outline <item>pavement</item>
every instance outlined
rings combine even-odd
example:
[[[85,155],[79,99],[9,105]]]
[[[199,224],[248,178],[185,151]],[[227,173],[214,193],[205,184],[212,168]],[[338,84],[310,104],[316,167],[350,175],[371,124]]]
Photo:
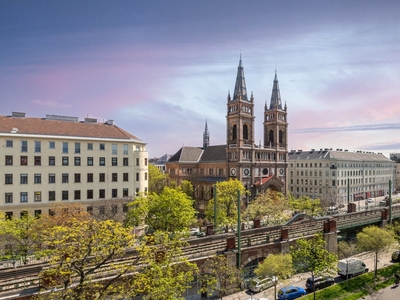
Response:
[[[274,287],[258,293],[253,293],[249,290],[245,290],[222,298],[224,300],[246,300],[250,299],[257,300],[265,300],[265,298],[269,300],[274,300]],[[375,293],[371,296],[365,297],[361,299],[370,300],[396,300],[400,299],[400,286],[396,288],[390,286],[380,291]],[[305,288],[305,284],[306,280],[311,275],[308,273],[300,273],[302,274],[297,274],[288,280],[284,282],[280,282],[277,287],[277,292],[280,287],[290,285],[299,286]],[[389,251],[379,255],[377,267],[379,269],[393,264],[391,261],[391,255],[393,251]],[[369,252],[370,253],[364,253],[353,256],[362,259],[366,264],[370,271],[370,272],[374,272],[374,254]],[[335,282],[338,283],[345,280],[339,276],[335,277]]]

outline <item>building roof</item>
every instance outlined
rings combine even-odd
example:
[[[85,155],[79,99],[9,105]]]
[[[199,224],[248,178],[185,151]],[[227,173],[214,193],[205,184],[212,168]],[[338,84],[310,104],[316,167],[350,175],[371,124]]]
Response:
[[[293,150],[288,153],[289,160],[333,160],[356,161],[370,161],[391,162],[391,160],[382,154],[380,153],[367,152],[363,151],[350,152],[346,150],[345,151],[339,150],[324,149],[316,150],[312,149],[309,151],[297,150]]]
[[[282,109],[281,97],[279,87],[277,76],[277,72],[275,70],[275,75],[272,92],[271,96],[270,109]]]
[[[215,146],[209,146],[204,150],[198,147],[185,146],[178,150],[168,161],[169,162],[191,163],[195,163],[202,162],[202,163],[209,162],[226,162],[226,145],[217,145]]]
[[[237,74],[235,86],[233,100],[240,100],[238,99],[244,100],[248,100],[247,97],[247,92],[244,74],[244,70],[241,57],[240,58]]]
[[[221,161],[226,162],[226,145],[216,145],[214,146],[208,146],[204,151],[200,159],[200,162],[219,162]]]
[[[105,123],[97,123],[97,119],[90,119],[86,121],[78,121],[78,118],[70,117],[65,117],[64,121],[60,115],[58,120],[56,119],[52,119],[48,116],[44,118],[16,117],[10,116],[0,116],[0,134],[10,134],[35,135],[40,135],[53,136],[97,138],[112,139],[134,140],[143,143],[140,139],[117,126],[113,125],[113,122]],[[54,118],[58,116],[53,116]]]

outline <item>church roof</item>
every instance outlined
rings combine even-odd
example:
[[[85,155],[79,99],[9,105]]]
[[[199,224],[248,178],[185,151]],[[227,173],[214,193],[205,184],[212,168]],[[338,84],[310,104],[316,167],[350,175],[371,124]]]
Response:
[[[226,145],[218,145],[214,146],[208,146],[203,153],[200,160],[202,162],[209,162],[226,161]]]
[[[281,97],[280,93],[278,80],[277,77],[277,73],[275,70],[275,75],[272,92],[271,96],[270,109],[276,109],[274,108],[281,109],[282,109]]]
[[[168,161],[169,162],[191,163],[206,162],[226,162],[226,145],[217,145],[215,146],[209,146],[204,150],[198,147],[185,146],[178,150]]]
[[[235,87],[233,100],[247,100],[247,92],[244,74],[244,69],[242,63],[241,56],[240,59],[237,74]]]

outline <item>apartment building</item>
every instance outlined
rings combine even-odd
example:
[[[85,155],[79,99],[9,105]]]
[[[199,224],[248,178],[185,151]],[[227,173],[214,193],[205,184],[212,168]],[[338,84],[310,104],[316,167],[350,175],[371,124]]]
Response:
[[[400,190],[400,153],[390,153],[390,159],[395,162],[395,181],[393,184],[394,188],[398,193]]]
[[[299,197],[304,195],[314,199],[319,198],[325,206],[334,206],[368,198],[382,196],[389,194],[389,181],[393,182],[395,163],[380,153],[364,152],[366,151],[349,152],[346,150],[338,149],[335,151],[331,149],[322,149],[318,150],[312,149],[310,151],[294,150],[290,151],[288,155],[289,159],[289,190],[292,195]]]
[[[112,119],[100,124],[97,119],[85,118],[82,122],[76,117],[49,115],[44,118],[30,118],[24,113],[13,112],[11,116],[0,116],[0,176],[1,180],[0,209],[8,217],[18,217],[27,213],[38,215],[44,213],[48,213],[53,203],[81,203],[88,211],[92,210],[97,201],[123,198],[128,199],[140,192],[146,193],[148,185],[148,154],[146,150],[146,144],[138,138],[115,125]]]

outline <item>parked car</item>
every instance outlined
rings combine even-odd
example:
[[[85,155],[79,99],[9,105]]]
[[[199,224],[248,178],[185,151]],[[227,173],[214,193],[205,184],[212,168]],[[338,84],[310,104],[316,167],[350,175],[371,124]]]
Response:
[[[389,195],[386,195],[384,199],[385,200],[389,200]]]
[[[307,279],[306,284],[306,288],[312,291],[315,289],[316,290],[318,290],[332,285],[335,283],[334,278],[333,278],[329,276],[321,276],[313,278],[311,277]]]
[[[338,261],[338,275],[340,275],[344,277],[348,276],[350,278],[361,274],[366,273],[370,270],[369,269],[363,261],[357,258],[351,258],[347,259],[343,259]]]
[[[399,262],[400,260],[400,252],[398,249],[396,252],[395,250],[392,254],[392,261],[397,262]]]
[[[282,287],[278,292],[278,299],[282,300],[286,300],[295,299],[303,296],[306,295],[306,292],[304,288],[293,286],[289,286],[285,287]]]
[[[382,200],[379,202],[379,206],[388,206],[389,204],[388,205],[388,200],[384,200],[386,199]]]
[[[374,203],[374,199],[372,198],[368,198],[366,202],[369,203]]]
[[[337,207],[333,206],[329,207],[327,210],[327,214],[330,215],[334,215],[339,213],[339,211]]]
[[[262,278],[258,277],[251,279],[249,286],[249,289],[254,292],[259,292],[263,290],[267,289],[273,286],[278,282],[278,278],[276,277],[269,278],[269,277]]]

